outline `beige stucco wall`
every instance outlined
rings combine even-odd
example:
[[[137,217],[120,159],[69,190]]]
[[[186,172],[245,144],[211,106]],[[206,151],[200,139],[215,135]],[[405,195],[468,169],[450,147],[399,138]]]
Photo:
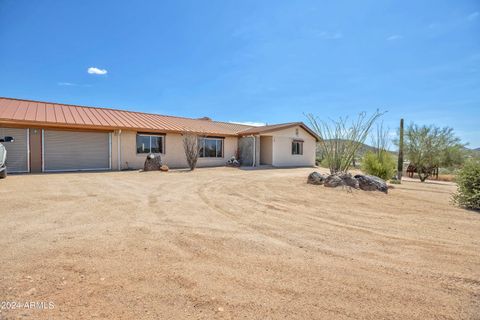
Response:
[[[305,130],[299,126],[289,128],[273,132],[267,134],[272,136],[273,140],[273,153],[272,151],[273,158],[272,164],[279,167],[288,166],[314,166],[315,164],[316,141],[314,137]],[[295,139],[300,139],[304,140],[303,147],[303,155],[292,155],[292,141]],[[296,134],[298,129],[298,135]]]
[[[122,131],[121,136],[121,169],[138,169],[143,168],[144,162],[147,154],[136,154],[136,131]],[[164,164],[168,165],[171,168],[184,168],[188,167],[183,147],[183,140],[181,134],[171,133],[167,133],[165,136],[165,145],[164,152],[161,156]],[[224,142],[224,158],[199,158],[197,165],[198,167],[217,166],[223,166],[230,157],[235,155],[238,147],[238,137],[225,137]],[[112,136],[112,170],[118,170],[117,143],[117,137],[114,133]]]
[[[272,136],[261,136],[260,139],[260,164],[272,164],[272,149],[273,145],[272,140]]]

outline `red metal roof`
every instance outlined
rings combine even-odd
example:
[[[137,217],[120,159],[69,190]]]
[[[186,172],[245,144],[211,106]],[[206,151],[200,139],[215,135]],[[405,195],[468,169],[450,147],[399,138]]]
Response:
[[[106,130],[117,129],[128,129],[140,131],[167,132],[183,132],[187,131],[211,135],[235,135],[244,130],[253,128],[245,125],[201,119],[195,119],[161,115],[104,108],[45,102],[10,98],[0,97],[0,124],[33,125],[31,126],[100,129]]]
[[[151,132],[193,132],[207,135],[238,136],[266,133],[299,125],[318,140],[321,139],[307,126],[301,122],[295,122],[257,127],[225,122],[213,121],[208,118],[196,119],[128,111],[106,108],[82,106],[11,98],[0,97],[0,124],[20,125],[46,127],[107,130],[122,129]]]

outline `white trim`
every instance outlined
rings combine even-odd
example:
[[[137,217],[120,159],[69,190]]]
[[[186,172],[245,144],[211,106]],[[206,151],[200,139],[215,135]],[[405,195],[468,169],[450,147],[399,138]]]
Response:
[[[27,172],[30,173],[30,162],[31,158],[30,149],[30,141],[29,137],[30,129],[28,128],[26,129],[27,133]]]
[[[121,135],[122,131],[121,129],[117,131],[118,136],[117,141],[117,153],[118,151],[117,157],[118,167],[118,171],[121,171]]]
[[[113,169],[112,168],[112,134],[110,131],[109,136],[109,170]]]
[[[45,169],[45,148],[44,141],[45,143],[44,134],[44,129],[42,129],[41,138],[42,142],[41,140],[42,159],[42,172],[46,172]]]
[[[253,141],[253,160],[252,167],[256,167],[256,136],[252,135]]]

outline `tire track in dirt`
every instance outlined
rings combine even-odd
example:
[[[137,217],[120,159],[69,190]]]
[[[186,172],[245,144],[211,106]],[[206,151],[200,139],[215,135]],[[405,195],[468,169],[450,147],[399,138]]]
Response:
[[[249,195],[273,190],[269,188],[265,184],[255,180],[256,190],[260,185],[265,190],[253,192],[250,190],[241,192],[241,187],[223,186],[221,190],[223,194],[234,194],[255,204],[256,207],[261,206],[268,210],[262,211],[269,214],[268,218],[273,219],[276,223],[281,222],[286,227],[292,229],[293,223],[297,221],[290,218],[293,214],[286,205],[277,202],[273,205],[269,202],[265,202]],[[323,218],[301,211],[295,211],[295,217],[299,214],[308,219],[335,227],[361,233],[369,236],[374,242],[380,238],[385,238],[397,242],[401,242],[402,245],[412,245],[421,247],[425,249],[445,250],[444,245],[440,245],[429,241],[407,238],[403,238],[371,230],[365,227],[354,226],[328,219]],[[479,283],[476,279],[461,277],[450,274],[426,272],[417,268],[413,271],[412,266],[404,267],[397,261],[391,261],[391,257],[384,255],[384,259],[382,267],[386,273],[396,273],[407,274],[413,272],[424,279],[432,279],[450,285],[460,286],[475,290],[480,289]],[[219,194],[217,188],[205,184],[198,192],[202,200],[211,208],[239,224],[263,235],[278,240],[280,240],[294,248],[298,248],[299,244],[292,244],[295,240],[285,237],[280,236],[273,232],[267,232],[262,229],[244,221],[242,218],[217,204],[214,199],[210,199],[206,194]],[[355,260],[372,265],[379,266],[379,262],[378,258],[370,258],[356,256]],[[346,255],[330,252],[327,250],[320,250],[325,254],[347,260],[352,260]],[[316,230],[313,227],[312,234]],[[280,196],[286,196],[281,193]],[[276,216],[272,216],[275,212]]]

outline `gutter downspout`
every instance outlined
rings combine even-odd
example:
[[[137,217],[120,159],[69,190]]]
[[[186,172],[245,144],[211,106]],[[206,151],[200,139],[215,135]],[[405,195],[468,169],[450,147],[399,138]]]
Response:
[[[253,135],[250,136],[253,138],[253,160],[252,167],[255,167],[256,165],[256,137]]]
[[[118,167],[118,171],[121,171],[121,137],[122,129],[118,130],[117,141],[117,153],[118,151],[117,157]]]

